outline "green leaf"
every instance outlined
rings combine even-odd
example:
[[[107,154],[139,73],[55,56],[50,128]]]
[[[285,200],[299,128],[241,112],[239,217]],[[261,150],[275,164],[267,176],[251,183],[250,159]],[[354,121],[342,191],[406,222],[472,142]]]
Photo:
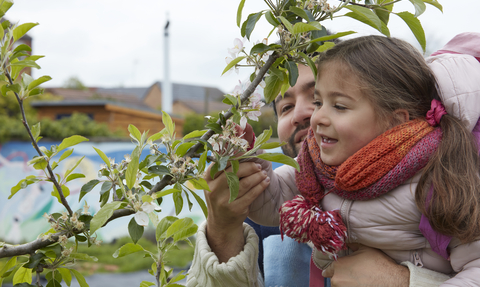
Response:
[[[202,190],[206,190],[211,191],[206,180],[202,178],[197,178],[199,179],[190,179],[189,182],[197,189]]]
[[[229,63],[227,65],[224,70],[223,69],[222,75],[224,74],[245,58],[247,57],[245,56],[242,56],[238,57],[234,59]]]
[[[205,170],[208,153],[206,150],[205,152],[203,152],[198,161],[197,168],[198,172],[201,173]]]
[[[32,269],[23,267],[26,264],[23,264],[15,273],[13,277],[13,285],[17,285],[16,284],[25,282],[29,284],[33,283],[32,282]]]
[[[74,135],[70,137],[64,139],[59,146],[58,145],[57,152],[58,152],[64,149],[77,144],[85,141],[89,141],[88,139],[82,136],[76,135]]]
[[[75,164],[74,166],[66,171],[64,175],[66,177],[68,177],[71,172],[73,172],[74,169],[75,171],[75,169],[85,157],[86,156],[82,156]]]
[[[30,90],[42,84],[43,83],[48,81],[52,79],[50,76],[43,76],[37,79],[32,81],[28,86],[28,90]]]
[[[147,281],[142,281],[140,285],[140,287],[148,287],[154,285],[155,285],[155,283]]]
[[[237,19],[236,17],[237,26],[240,28],[241,19],[242,15],[243,7],[244,9],[245,0],[241,0],[237,10]]]
[[[243,24],[241,28],[241,33],[242,37],[245,37],[246,36],[248,40],[250,40],[250,36],[254,29],[256,24],[263,14],[263,12],[259,12],[257,13],[253,13],[249,15],[247,19]]]
[[[6,274],[8,270],[9,270],[15,266],[17,262],[17,257],[15,256],[11,258],[10,258],[8,262],[4,265],[2,269],[0,269],[0,278],[2,278],[7,277],[3,275]]]
[[[62,287],[60,282],[54,279],[49,281],[48,282],[46,286],[47,287]]]
[[[374,9],[374,12],[379,18],[383,23],[387,25],[389,21],[390,15],[393,9],[393,4],[390,5],[382,6],[382,8],[378,8]]]
[[[270,75],[265,78],[265,83],[266,85],[264,91],[264,96],[267,103],[269,103],[273,101],[280,93],[283,83],[283,78],[279,78],[277,75],[273,74]]]
[[[431,5],[435,7],[441,11],[443,14],[443,8],[441,4],[436,0],[424,0],[424,2]]]
[[[38,137],[39,137],[41,130],[41,125],[39,121],[38,123],[32,126],[31,131],[32,134],[34,139],[35,139],[36,142]]]
[[[293,87],[296,83],[297,79],[299,75],[298,68],[297,64],[293,61],[285,61],[286,65],[285,65],[288,71],[289,81],[290,86]]]
[[[237,174],[237,173],[239,169],[239,161],[237,160],[233,160],[230,162],[232,167],[232,172],[236,174]],[[206,185],[206,180],[205,183]]]
[[[178,220],[178,218],[173,216],[166,216],[160,221],[156,228],[156,234],[155,232],[156,238],[156,240],[159,241],[165,238],[167,229],[176,221]]]
[[[275,27],[279,26],[280,24],[280,22],[276,19],[271,11],[267,11],[265,14],[265,17],[270,24]]]
[[[286,19],[282,16],[279,16],[278,19],[280,19],[280,20],[284,25],[290,33],[294,34],[293,29],[293,25]]]
[[[153,173],[162,176],[166,174],[169,174],[170,172],[169,168],[166,166],[160,165],[156,165],[158,166],[152,166],[148,168],[148,172],[151,173]]]
[[[87,284],[85,279],[81,273],[74,269],[70,269],[70,271],[76,278],[80,286],[81,287],[89,287],[89,285]]]
[[[3,17],[5,14],[10,8],[13,4],[13,0],[3,0],[1,5],[0,6],[0,17]]]
[[[56,197],[59,203],[62,204],[61,198],[56,186],[54,184],[54,189],[51,193],[52,196]],[[70,191],[68,187],[64,185],[61,185],[62,192],[65,198],[69,196],[70,195]]]
[[[85,178],[85,175],[84,174],[76,173],[74,174],[72,174],[67,177],[66,182],[68,182],[75,179],[81,178]]]
[[[167,112],[162,111],[163,116],[162,117],[162,121],[167,131],[172,139],[174,138],[175,126],[175,125],[172,120],[170,116]]]
[[[29,261],[23,265],[26,268],[33,269],[37,267],[40,262],[46,258],[45,254],[41,253],[37,253],[32,256],[30,256]]]
[[[350,12],[348,13],[346,13],[345,16],[349,16],[350,17],[373,27],[373,28],[378,30],[376,26],[373,24],[369,22],[364,22],[362,17],[361,15]],[[386,24],[382,21],[381,24],[381,28],[379,31],[383,34],[387,36],[390,36],[390,32]]]
[[[265,153],[263,154],[257,155],[256,157],[266,160],[275,162],[289,165],[295,168],[300,172],[300,168],[297,162],[297,161],[292,158],[281,153]]]
[[[108,220],[113,214],[113,212],[119,208],[121,206],[122,202],[111,202],[106,204],[93,216],[93,217],[90,223],[90,234],[92,234],[105,224]]]
[[[102,184],[100,192],[101,195],[105,193],[106,192],[111,191],[109,190],[113,187],[113,183],[110,181],[106,181]]]
[[[325,51],[335,46],[335,43],[333,42],[325,42],[315,50],[317,51],[315,52],[320,52],[320,53]]]
[[[100,150],[94,147],[93,147],[97,153],[105,163],[108,167],[109,168],[111,168],[111,164],[110,161],[103,151]]]
[[[82,186],[79,198],[79,203],[83,196],[84,196],[94,188],[100,181],[96,179],[92,179],[94,180],[91,180],[87,183]]]
[[[172,194],[172,197],[174,201],[175,211],[176,215],[177,215],[182,211],[183,207],[183,199],[181,195],[181,192],[176,192]]]
[[[196,233],[198,229],[198,226],[194,224],[193,225],[193,226],[186,227],[184,228],[180,231],[176,233],[173,237],[173,239],[175,243],[182,240],[186,240],[190,237],[194,236]],[[190,219],[191,221],[191,218],[187,218]],[[192,222],[193,224],[193,219]]]
[[[137,175],[139,166],[139,156],[137,150],[138,152],[138,147],[133,151],[131,156],[131,160],[128,164],[125,174],[125,177],[126,183],[129,189],[132,189],[137,179]]]
[[[297,22],[293,27],[293,32],[296,34],[303,33],[314,30],[322,30],[321,26],[319,29],[317,26],[301,22]]]
[[[273,132],[272,128],[270,127],[269,126],[269,130],[264,130],[257,138],[255,142],[255,147],[256,147],[263,144],[269,140]]]
[[[128,231],[131,238],[134,243],[136,244],[138,241],[143,235],[144,231],[144,227],[140,225],[137,224],[133,216],[128,225]]]
[[[73,253],[69,256],[72,258],[84,261],[91,262],[97,262],[98,260],[98,258],[84,253]]]
[[[400,12],[395,15],[397,15],[404,20],[411,30],[419,43],[421,46],[423,51],[425,52],[426,48],[426,43],[425,34],[422,26],[418,18],[417,18],[412,14],[408,12]]]
[[[261,149],[265,150],[272,149],[280,147],[284,145],[284,143],[272,142],[268,143],[265,143],[260,146],[260,150]]]
[[[308,21],[309,19],[308,15],[307,14],[303,9],[293,6],[292,6],[288,9],[292,12],[298,16]]]
[[[415,17],[417,17],[424,13],[425,9],[426,11],[426,6],[423,0],[408,0],[414,5],[415,9]]]
[[[353,15],[357,15],[353,18],[351,13],[346,13],[345,16],[348,16],[360,21],[366,24],[371,26],[381,32],[382,27],[381,23],[383,22],[380,19],[374,12],[367,8],[361,6],[351,5],[347,5],[349,6],[345,6],[345,7],[353,12]]]
[[[68,286],[72,285],[71,284],[72,277],[69,269],[65,268],[57,268],[57,270],[61,275],[63,279],[67,285]]]
[[[14,287],[37,287],[37,285],[29,284],[24,282],[24,283],[15,284]],[[0,280],[0,284],[2,281],[3,280]],[[1,284],[0,286],[1,287]]]
[[[225,96],[224,94],[225,100],[224,98],[222,102],[228,105],[231,105],[236,106],[237,104],[237,100],[234,96],[227,94]]]
[[[169,194],[175,193],[177,192],[181,192],[181,190],[177,190],[179,189],[171,188],[173,189],[163,190],[159,192],[155,193],[156,198],[160,198]]]
[[[186,217],[188,218],[185,218],[179,219],[172,223],[167,229],[166,233],[166,237],[172,237],[176,234],[194,225],[193,219]]]
[[[216,123],[211,123],[204,126],[214,131],[215,133],[220,134],[223,132],[221,125]]]
[[[305,60],[307,64],[311,69],[315,79],[316,79],[317,75],[317,69],[315,64],[311,59],[310,57],[309,57],[305,54],[301,52],[297,53]],[[273,98],[272,100],[274,100]]]
[[[130,136],[131,138],[136,140],[139,144],[141,141],[141,133],[134,125],[130,124],[128,127],[128,131],[130,132]]]
[[[66,150],[62,155],[58,161],[58,163],[60,162],[71,155],[73,153],[73,149],[68,149],[70,150]]]
[[[15,42],[19,39],[23,37],[28,31],[37,25],[39,24],[37,23],[25,23],[16,27],[13,31],[13,37]]]
[[[255,45],[254,45],[250,51],[250,55],[256,54],[260,54],[264,52],[272,49],[272,47],[263,43],[259,43]]]
[[[234,173],[230,172],[226,172],[227,182],[230,190],[230,194],[229,203],[230,203],[235,200],[238,195],[239,189],[239,180],[238,176]]]
[[[175,153],[177,155],[181,157],[185,155],[190,148],[194,145],[195,145],[195,142],[185,142],[187,143],[183,143],[178,146],[177,147]]]
[[[190,190],[191,194],[193,195],[197,202],[200,206],[204,214],[205,218],[209,217],[208,216],[208,209],[203,199],[194,192],[195,191]]]
[[[183,139],[185,140],[193,138],[197,138],[202,136],[208,131],[206,130],[195,130],[197,131],[193,131],[184,136]]]

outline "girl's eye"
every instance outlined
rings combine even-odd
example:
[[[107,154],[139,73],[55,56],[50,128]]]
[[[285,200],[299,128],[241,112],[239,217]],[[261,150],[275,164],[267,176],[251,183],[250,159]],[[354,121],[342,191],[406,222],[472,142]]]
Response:
[[[335,106],[334,104],[334,108],[338,110],[346,110],[346,107],[342,106],[336,104]]]
[[[313,105],[317,107],[321,107],[322,106],[322,102],[318,100],[314,100],[313,103]]]

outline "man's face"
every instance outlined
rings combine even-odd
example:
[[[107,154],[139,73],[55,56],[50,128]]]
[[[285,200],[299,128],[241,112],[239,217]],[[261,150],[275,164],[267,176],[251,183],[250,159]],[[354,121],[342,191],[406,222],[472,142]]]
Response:
[[[277,128],[279,140],[288,143],[282,147],[283,151],[287,156],[296,157],[299,151],[303,141],[307,134],[308,129],[310,126],[310,118],[315,108],[313,104],[315,85],[315,79],[313,74],[309,67],[302,65],[298,65],[299,75],[296,84],[285,92],[284,97],[280,95],[276,98],[275,103],[278,119],[278,124]]]

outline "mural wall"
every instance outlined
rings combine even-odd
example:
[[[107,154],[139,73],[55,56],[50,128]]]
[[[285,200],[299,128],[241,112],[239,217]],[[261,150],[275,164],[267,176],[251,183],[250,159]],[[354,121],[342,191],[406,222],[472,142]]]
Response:
[[[39,171],[26,164],[33,156],[37,155],[29,142],[8,142],[0,146],[0,240],[12,243],[19,243],[34,240],[37,235],[48,230],[50,226],[42,215],[46,213],[60,212],[65,210],[55,198],[50,195],[53,190],[52,184],[43,182],[30,185],[25,189],[20,190],[9,200],[11,188],[28,175],[42,175],[43,171]],[[90,180],[98,178],[98,168],[103,162],[92,147],[95,147],[103,151],[108,157],[114,158],[117,163],[134,150],[134,144],[127,142],[85,142],[74,146],[74,150],[71,156],[60,163],[55,172],[61,174],[71,167],[83,156],[85,157],[75,171],[77,173],[84,173],[86,177],[69,182],[70,194],[67,199],[73,210],[82,209],[86,200],[90,208],[90,213],[94,214],[99,208],[99,198],[100,184],[78,202],[81,187]],[[111,221],[105,228],[97,232],[99,238],[107,242],[116,238],[128,235],[127,227],[131,216]],[[190,212],[185,200],[185,204],[183,210],[179,217],[190,216],[198,225],[205,219],[200,207],[194,201],[194,206]],[[171,195],[164,199],[160,216],[175,215],[175,209]],[[40,141],[40,144],[48,148],[52,145],[61,143]],[[148,149],[143,152],[142,159],[149,153]],[[204,198],[203,191],[198,191],[199,195]]]

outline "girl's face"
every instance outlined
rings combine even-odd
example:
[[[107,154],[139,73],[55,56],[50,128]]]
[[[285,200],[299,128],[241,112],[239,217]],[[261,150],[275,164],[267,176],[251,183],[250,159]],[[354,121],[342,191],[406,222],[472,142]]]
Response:
[[[370,101],[362,94],[359,87],[357,77],[342,64],[337,62],[325,63],[319,72],[315,89],[314,102],[316,107],[311,118],[311,126],[315,135],[316,140],[321,150],[321,159],[325,164],[336,166],[341,164],[349,157],[385,131],[385,125],[381,125],[376,118],[374,108]]]

